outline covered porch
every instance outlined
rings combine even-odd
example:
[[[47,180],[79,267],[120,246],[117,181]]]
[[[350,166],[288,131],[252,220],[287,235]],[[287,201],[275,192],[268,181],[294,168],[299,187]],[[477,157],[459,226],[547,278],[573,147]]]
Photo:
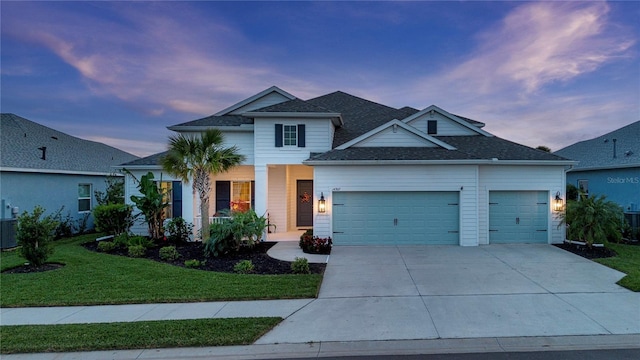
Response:
[[[303,165],[269,165],[265,167],[256,167],[247,165],[237,167],[226,173],[212,176],[209,209],[209,224],[221,221],[228,217],[228,211],[242,211],[250,209],[254,209],[258,215],[267,217],[269,226],[266,241],[298,241],[302,233],[313,226],[314,197],[313,182],[313,168]],[[196,230],[200,229],[202,221],[198,194],[194,194],[192,203],[194,216],[193,223]]]

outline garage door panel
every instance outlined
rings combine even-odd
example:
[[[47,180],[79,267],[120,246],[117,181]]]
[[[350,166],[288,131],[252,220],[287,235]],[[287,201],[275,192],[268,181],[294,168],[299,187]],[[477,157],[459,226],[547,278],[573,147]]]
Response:
[[[489,231],[490,243],[548,243],[548,193],[544,191],[491,191],[489,194]]]
[[[333,196],[334,205],[333,212],[334,243],[338,245],[343,244],[458,244],[459,240],[459,194],[455,192],[335,192]]]

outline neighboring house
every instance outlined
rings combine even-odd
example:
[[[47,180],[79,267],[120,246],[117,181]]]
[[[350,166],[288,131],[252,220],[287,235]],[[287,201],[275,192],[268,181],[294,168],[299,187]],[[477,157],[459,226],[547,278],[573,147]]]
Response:
[[[71,136],[10,113],[2,113],[0,127],[1,150],[0,157],[0,187],[1,209],[0,214],[2,219],[12,218],[13,213],[31,212],[37,204],[46,209],[47,214],[55,213],[63,207],[61,215],[65,218],[69,215],[73,221],[80,221],[87,217],[89,228],[93,226],[93,220],[90,214],[95,204],[94,190],[105,191],[106,187],[105,178],[116,170],[113,166],[137,159],[135,156],[107,145]]]
[[[224,209],[253,207],[258,214],[266,214],[278,232],[290,232],[313,227],[315,236],[332,237],[336,245],[411,244],[455,244],[466,246],[493,243],[561,243],[564,239],[564,227],[558,227],[558,219],[553,208],[556,196],[564,200],[565,170],[574,162],[558,156],[501,139],[483,130],[483,123],[452,114],[434,105],[421,110],[406,107],[398,109],[373,102],[339,91],[304,101],[276,87],[272,87],[210,116],[168,127],[179,133],[198,133],[208,128],[218,128],[224,132],[227,145],[236,145],[246,157],[246,162],[228,172],[212,177],[211,215]],[[162,153],[123,165],[138,177],[150,170],[159,178],[161,173],[166,186],[181,186],[173,195],[180,205],[171,207],[188,220],[199,224],[198,199],[192,193],[191,184],[182,184],[161,171],[158,161]],[[128,194],[136,193],[135,183],[128,179],[126,187]]]
[[[555,152],[555,154],[579,161],[567,174],[567,183],[573,185],[590,195],[605,195],[608,199],[616,202],[621,205],[626,213],[640,213],[640,121],[637,121],[614,131],[590,140],[582,141],[564,148]]]

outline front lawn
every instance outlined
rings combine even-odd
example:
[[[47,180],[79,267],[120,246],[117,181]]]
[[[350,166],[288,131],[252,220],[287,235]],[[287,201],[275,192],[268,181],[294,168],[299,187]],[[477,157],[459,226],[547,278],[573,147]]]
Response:
[[[65,264],[61,269],[37,273],[19,274],[0,274],[1,290],[0,307],[84,305],[181,302],[218,301],[269,299],[315,298],[323,276],[317,274],[303,275],[245,275],[213,272],[183,268],[144,259],[138,259],[92,252],[80,246],[83,242],[92,241],[99,235],[92,234],[56,241],[54,254],[47,261]],[[18,256],[18,252],[2,252],[0,269],[5,270],[22,264],[24,260]]]
[[[636,245],[628,245],[611,243],[606,246],[608,247],[616,252],[617,256],[609,258],[596,259],[597,262],[627,274],[624,278],[619,281],[618,284],[631,290],[636,292],[640,292],[640,246]]]
[[[13,353],[61,352],[107,350],[140,349],[183,347],[246,345],[252,343],[280,322],[282,318],[235,318],[231,319],[210,319],[132,322],[120,323],[78,324],[7,326],[0,327],[1,354]]]

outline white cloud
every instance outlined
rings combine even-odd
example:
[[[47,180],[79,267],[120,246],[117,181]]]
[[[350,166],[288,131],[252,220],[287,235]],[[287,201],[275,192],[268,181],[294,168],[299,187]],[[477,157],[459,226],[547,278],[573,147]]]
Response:
[[[613,33],[607,26],[609,8],[606,3],[592,2],[533,2],[519,6],[506,16],[500,24],[480,35],[480,44],[477,50],[473,51],[469,59],[447,72],[440,81],[463,85],[461,89],[486,94],[506,89],[515,90],[523,94],[530,94],[551,83],[559,81],[567,81],[584,74],[592,72],[609,61],[625,55],[625,52],[635,43],[632,38],[623,33]]]

